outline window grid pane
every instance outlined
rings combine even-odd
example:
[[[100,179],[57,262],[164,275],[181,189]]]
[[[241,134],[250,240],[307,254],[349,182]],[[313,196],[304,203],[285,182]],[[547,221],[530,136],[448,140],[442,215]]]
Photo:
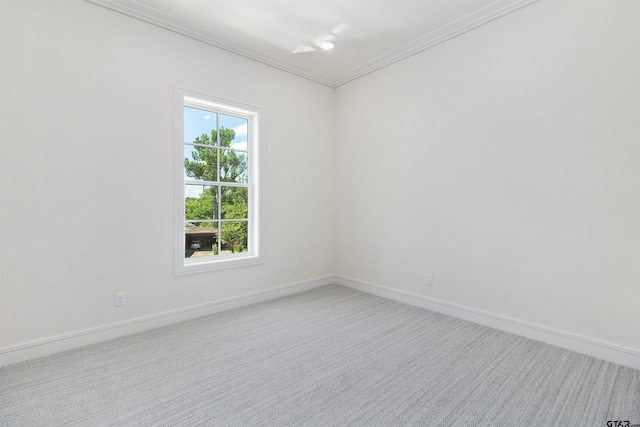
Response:
[[[185,220],[194,220],[219,219],[219,188],[216,186],[196,185],[188,184],[185,187]]]
[[[219,172],[220,180],[224,182],[229,182],[248,183],[248,154],[243,152],[232,150],[223,149],[220,153],[220,170]]]
[[[248,251],[248,221],[225,221],[221,222],[220,235],[221,253],[226,254],[240,253]]]
[[[185,258],[194,258],[217,255],[219,252],[219,240],[220,230],[218,222],[210,221],[189,221],[185,223]]]
[[[222,219],[244,219],[248,218],[248,188],[244,187],[234,187],[222,186],[220,199],[221,203],[220,211]]]
[[[218,113],[187,106],[183,108],[184,120],[184,126],[183,133],[184,143],[197,143],[205,145],[217,145],[217,140],[215,137],[218,125]]]
[[[218,166],[219,149],[203,146],[195,146],[191,144],[184,144],[184,175],[186,179],[209,181],[218,181]]]

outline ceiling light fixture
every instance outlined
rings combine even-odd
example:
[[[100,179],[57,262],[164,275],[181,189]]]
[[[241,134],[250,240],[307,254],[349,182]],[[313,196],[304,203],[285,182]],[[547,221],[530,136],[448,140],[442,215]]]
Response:
[[[319,47],[324,50],[330,50],[334,48],[335,47],[335,43],[333,41],[327,40],[319,43]]]

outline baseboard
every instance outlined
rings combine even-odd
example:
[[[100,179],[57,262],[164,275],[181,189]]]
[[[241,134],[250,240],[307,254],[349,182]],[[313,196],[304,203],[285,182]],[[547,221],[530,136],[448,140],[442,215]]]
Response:
[[[328,276],[295,283],[203,304],[106,325],[100,327],[83,330],[25,343],[0,349],[0,367],[89,345],[188,320],[285,296],[335,283],[335,276]]]
[[[185,308],[129,320],[25,343],[0,349],[0,366],[8,365],[73,349],[208,315],[261,302],[331,284],[337,284],[389,299],[441,313],[557,346],[563,348],[640,370],[640,351],[503,316],[387,287],[338,275],[318,278]]]
[[[441,313],[546,343],[632,368],[640,370],[640,351],[578,335],[507,317],[431,298],[338,275],[334,282],[343,286],[358,290],[389,299]]]

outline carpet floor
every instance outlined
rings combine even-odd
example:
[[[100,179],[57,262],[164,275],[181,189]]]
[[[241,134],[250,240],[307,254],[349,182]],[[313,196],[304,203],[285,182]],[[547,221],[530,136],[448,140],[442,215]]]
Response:
[[[640,371],[635,370],[511,334],[339,286],[333,285],[270,301],[6,367],[0,369],[0,426],[455,426],[606,426],[609,420],[628,420],[632,425],[640,422]]]

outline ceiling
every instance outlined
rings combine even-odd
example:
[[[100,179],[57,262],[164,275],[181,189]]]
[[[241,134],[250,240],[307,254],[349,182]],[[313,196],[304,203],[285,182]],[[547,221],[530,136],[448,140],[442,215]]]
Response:
[[[438,44],[486,23],[533,3],[539,0],[85,0],[87,1],[235,53],[301,76],[328,86],[335,87]],[[326,40],[334,41],[336,48],[326,51],[320,48],[319,43]]]

